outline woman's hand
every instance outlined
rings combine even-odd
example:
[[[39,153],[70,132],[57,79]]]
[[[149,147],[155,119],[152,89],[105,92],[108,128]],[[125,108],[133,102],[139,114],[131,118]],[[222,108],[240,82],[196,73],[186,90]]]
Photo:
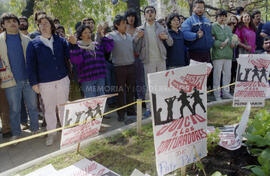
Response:
[[[32,89],[33,89],[35,93],[40,94],[39,88],[38,84],[34,85],[33,84]]]
[[[75,36],[72,35],[68,37],[68,42],[74,45],[77,44],[77,40]]]

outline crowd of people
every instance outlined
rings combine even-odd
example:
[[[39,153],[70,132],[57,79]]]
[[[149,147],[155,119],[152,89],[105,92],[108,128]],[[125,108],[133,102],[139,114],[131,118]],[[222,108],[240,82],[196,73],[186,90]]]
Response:
[[[21,136],[21,124],[25,128],[29,128],[33,134],[39,133],[39,114],[45,117],[47,131],[57,128],[57,118],[62,125],[63,110],[57,106],[65,103],[69,100],[70,79],[79,83],[83,97],[88,98],[113,93],[119,93],[117,98],[108,100],[107,104],[121,106],[134,102],[136,98],[149,100],[149,94],[147,83],[147,74],[185,66],[197,62],[213,64],[213,71],[208,80],[208,87],[216,89],[222,85],[226,85],[235,80],[237,64],[236,59],[239,54],[254,53],[262,53],[269,50],[270,24],[261,22],[261,14],[259,10],[250,14],[241,9],[237,15],[230,15],[224,10],[218,10],[216,14],[216,21],[212,23],[204,14],[205,10],[205,4],[203,0],[196,0],[193,5],[193,14],[188,19],[177,13],[172,13],[165,19],[157,20],[155,7],[151,6],[145,7],[143,12],[145,21],[140,27],[136,11],[132,9],[127,10],[124,15],[115,15],[112,28],[106,23],[97,25],[93,18],[85,18],[75,26],[76,32],[67,36],[64,28],[58,19],[53,19],[44,12],[40,11],[35,13],[35,22],[38,27],[36,31],[28,34],[28,19],[24,17],[18,17],[10,13],[6,13],[1,16],[0,53],[1,62],[0,73],[1,86],[0,93],[1,104],[0,109],[2,125],[2,136],[14,140]],[[134,106],[117,111],[119,121],[125,121],[125,116],[136,115]],[[222,91],[218,90],[214,91],[215,100],[233,98],[229,88],[224,88]],[[45,142],[48,146],[53,144],[55,134],[49,134]],[[150,104],[147,103],[144,116],[151,116]],[[28,127],[28,116],[30,120],[30,126]]]

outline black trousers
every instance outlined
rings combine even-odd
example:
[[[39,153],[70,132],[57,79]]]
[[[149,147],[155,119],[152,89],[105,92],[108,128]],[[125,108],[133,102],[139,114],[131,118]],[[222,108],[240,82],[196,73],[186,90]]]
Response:
[[[133,65],[117,66],[115,68],[115,79],[117,88],[118,98],[118,102],[117,100],[118,107],[121,107],[127,104],[131,103],[135,101],[135,97],[136,77],[136,69],[135,64],[131,64]],[[119,118],[120,117],[124,117],[126,110],[128,111],[126,112],[134,112],[134,104],[133,106],[129,106],[129,107],[118,111]]]

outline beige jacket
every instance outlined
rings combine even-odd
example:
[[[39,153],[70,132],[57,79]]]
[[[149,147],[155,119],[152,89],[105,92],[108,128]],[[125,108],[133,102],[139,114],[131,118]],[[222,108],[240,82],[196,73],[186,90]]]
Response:
[[[4,66],[6,69],[5,71],[1,71],[0,74],[1,85],[0,86],[2,88],[7,88],[11,87],[16,86],[16,82],[12,72],[11,69],[10,65],[7,51],[6,38],[6,32],[4,32],[0,34],[0,58],[2,59]],[[31,40],[28,37],[20,33],[21,43],[23,48],[24,54],[25,59],[26,57],[26,51],[28,44],[28,42]]]
[[[160,51],[161,56],[165,61],[167,58],[167,52],[166,48],[164,44],[166,43],[168,46],[172,46],[173,44],[173,40],[167,30],[161,26],[158,22],[155,22],[155,26],[156,36],[158,47]],[[138,54],[143,63],[149,63],[149,41],[148,37],[147,32],[144,32],[144,36],[143,37],[139,39],[136,37],[134,37],[133,43],[134,45],[136,55],[137,54]],[[168,35],[168,39],[164,41],[160,40],[159,38],[159,34],[163,32],[166,33]],[[146,23],[145,23],[137,29],[142,30],[146,31],[145,30],[146,26]]]

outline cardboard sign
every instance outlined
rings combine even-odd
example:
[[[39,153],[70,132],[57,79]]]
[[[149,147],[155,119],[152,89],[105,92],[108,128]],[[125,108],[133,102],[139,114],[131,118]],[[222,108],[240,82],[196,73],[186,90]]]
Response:
[[[90,160],[84,158],[78,162],[66,168],[62,169],[58,171],[58,174],[64,176],[119,176],[119,175],[103,166],[98,163],[94,161],[90,161]]]
[[[238,65],[236,77],[236,82],[234,94],[233,106],[236,107],[246,106],[248,101],[249,102],[250,102],[252,107],[260,107],[264,106],[264,101],[266,97],[266,93],[267,89],[269,86],[268,82],[269,74],[269,70],[270,58],[268,54],[251,54],[249,55],[242,55],[237,59]]]
[[[26,175],[27,176],[49,176],[47,175],[52,176],[58,176],[58,171],[56,171],[54,167],[50,164],[37,170],[31,173]]]
[[[79,125],[74,127],[69,128],[65,128],[62,132],[62,134],[60,146],[63,147],[75,144],[90,137],[92,137],[98,135],[101,126],[102,120],[102,115],[104,112],[105,105],[107,97],[101,96],[100,97],[90,98],[80,100],[63,105],[64,111],[64,118],[63,122],[64,126],[68,126],[74,124],[81,123],[84,123]],[[85,123],[82,122],[85,122],[87,121],[89,122]]]
[[[243,134],[244,134],[247,127],[248,122],[251,108],[249,101],[244,112],[242,115],[241,119],[239,124],[225,126],[223,127],[218,127],[218,128],[220,131],[219,136],[220,140],[219,144],[220,146],[229,150],[235,150],[239,149],[242,145]],[[216,129],[215,128],[214,126],[208,126],[207,129],[207,133],[214,133]]]
[[[148,74],[148,82],[152,108],[152,113],[154,118],[153,123],[154,142],[155,146],[156,162],[158,175],[164,175],[193,162],[197,160],[195,154],[194,145],[200,157],[201,158],[207,155],[206,137],[207,121],[207,116],[206,112],[207,104],[206,82],[207,78],[207,64],[201,64],[199,65],[189,66],[156,73]]]

